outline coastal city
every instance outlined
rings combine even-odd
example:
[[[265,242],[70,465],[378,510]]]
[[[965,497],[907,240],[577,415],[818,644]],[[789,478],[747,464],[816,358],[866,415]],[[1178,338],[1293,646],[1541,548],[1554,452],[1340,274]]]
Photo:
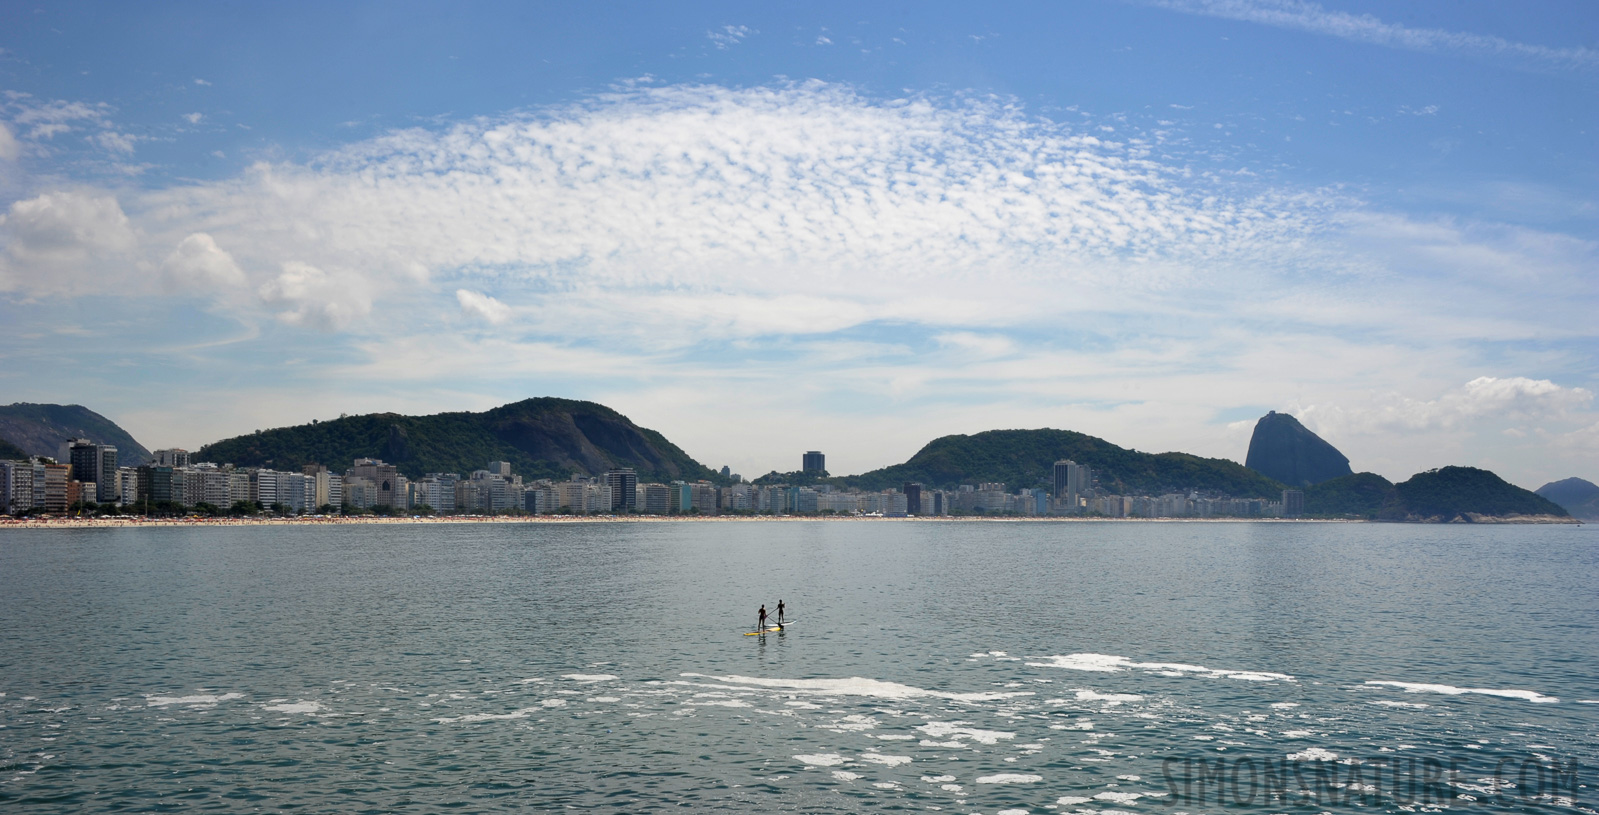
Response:
[[[470,474],[432,473],[409,479],[393,464],[374,458],[357,458],[341,473],[317,463],[295,472],[196,461],[183,449],[155,450],[151,461],[130,466],[119,461],[117,447],[77,438],[63,444],[59,458],[36,456],[24,460],[0,461],[0,507],[9,515],[197,515],[201,516],[412,515],[651,515],[660,516],[775,515],[883,517],[954,516],[1066,516],[1116,518],[1300,517],[1304,512],[1304,492],[1284,489],[1279,500],[1239,498],[1194,490],[1157,495],[1118,495],[1101,488],[1093,468],[1068,460],[1055,462],[1048,486],[1008,489],[1004,483],[964,484],[952,489],[935,489],[916,482],[873,492],[821,483],[789,485],[776,472],[752,483],[722,467],[723,485],[707,481],[641,482],[634,468],[617,468],[595,475],[575,473],[566,481],[524,480],[507,461],[492,461]],[[807,451],[799,474],[811,482],[826,475],[824,453]]]

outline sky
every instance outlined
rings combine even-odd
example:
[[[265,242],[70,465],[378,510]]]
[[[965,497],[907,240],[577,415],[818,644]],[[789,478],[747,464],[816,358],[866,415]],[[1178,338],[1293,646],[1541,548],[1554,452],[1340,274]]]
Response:
[[[538,395],[598,401],[663,434],[703,463],[749,475],[798,469],[804,450],[823,450],[834,475],[899,464],[936,436],[1022,427],[1075,429],[1129,448],[1244,460],[1254,421],[1269,410],[1292,413],[1366,470],[1397,480],[1443,465],[1483,466],[1528,489],[1571,475],[1599,481],[1599,9],[1590,2],[1303,2],[1299,0],[1171,0],[1012,4],[928,3],[0,3],[0,400],[82,404],[118,422],[149,448],[182,447],[343,414],[480,410]]]

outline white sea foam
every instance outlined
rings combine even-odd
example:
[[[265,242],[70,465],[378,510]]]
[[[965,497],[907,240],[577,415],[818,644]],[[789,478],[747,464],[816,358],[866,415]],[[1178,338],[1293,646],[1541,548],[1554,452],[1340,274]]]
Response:
[[[1117,704],[1124,702],[1133,702],[1142,700],[1142,696],[1133,694],[1111,693],[1103,693],[1088,689],[1074,689],[1077,701],[1102,701]]]
[[[1095,800],[1106,801],[1119,804],[1129,804],[1144,796],[1138,793],[1134,793],[1107,791],[1098,793],[1093,796]]]
[[[1083,671],[1112,673],[1133,669],[1174,677],[1192,675],[1253,681],[1294,681],[1294,676],[1270,672],[1246,670],[1214,669],[1203,666],[1178,663],[1145,663],[1135,662],[1126,657],[1091,653],[1077,653],[1068,655],[1043,657],[1048,662],[1027,662],[1029,666]]]
[[[917,737],[911,735],[901,734],[879,734],[874,737],[880,740],[895,741],[913,740]]]
[[[324,709],[320,703],[313,701],[300,701],[292,703],[285,703],[274,705],[262,705],[263,710],[281,713],[315,714]]]
[[[749,703],[737,700],[730,699],[720,700],[705,699],[696,701],[695,704],[703,706],[711,706],[733,708],[748,708],[752,707]]]
[[[1387,700],[1375,700],[1372,704],[1385,707],[1415,709],[1427,709],[1429,705],[1422,703],[1415,703]]]
[[[487,721],[524,719],[534,714],[543,712],[544,707],[528,707],[501,714],[469,714],[457,717],[448,717],[434,718],[434,723],[447,724],[459,722],[464,723],[474,723]]]
[[[969,727],[966,722],[930,722],[915,729],[934,739],[945,739],[946,741],[936,746],[965,746],[962,741],[969,740],[988,745],[994,745],[1001,739],[1013,739],[1017,734],[1010,732],[986,730]],[[922,745],[927,746],[925,740]]]
[[[833,724],[833,729],[844,731],[862,731],[874,729],[877,725],[877,719],[865,715],[856,714],[846,716],[841,720]]]
[[[566,674],[562,678],[582,683],[592,683],[610,681],[620,678],[616,675],[604,674]]]
[[[567,706],[567,700],[553,698],[551,699],[546,699],[541,702],[541,705],[546,708],[555,708]]]
[[[187,705],[212,705],[235,699],[243,698],[243,693],[225,693],[220,695],[206,694],[199,694],[179,697],[165,696],[145,696],[147,705],[152,706]],[[32,697],[22,697],[27,700]]]
[[[1313,747],[1300,752],[1288,754],[1286,759],[1298,761],[1300,760],[1313,761],[1328,761],[1337,759],[1337,754],[1322,748],[1317,747]]]
[[[1283,736],[1290,738],[1304,738],[1312,735],[1314,731],[1306,730],[1289,730],[1282,733]]]
[[[1280,702],[1269,705],[1272,709],[1285,710],[1295,708],[1300,706],[1299,703],[1285,702]]]
[[[858,780],[861,776],[855,773],[840,770],[838,771],[833,771],[832,776],[839,780],[849,781]]]
[[[977,777],[974,783],[983,784],[1002,784],[1025,783],[1035,783],[1043,780],[1042,776],[1031,774],[1009,773],[1000,773],[991,775]]]
[[[922,776],[921,781],[929,783],[941,783],[952,782],[956,780],[956,777],[952,775],[940,775],[938,776]]]
[[[1089,802],[1093,798],[1078,796],[1062,796],[1056,800],[1057,805],[1064,806],[1073,806]]]
[[[1428,692],[1449,695],[1475,694],[1517,699],[1535,703],[1557,703],[1559,698],[1546,696],[1533,691],[1512,689],[1464,688],[1440,684],[1399,682],[1395,681],[1367,681],[1365,685],[1397,687],[1412,693]]]
[[[913,760],[908,756],[901,756],[885,755],[873,753],[865,753],[860,756],[861,760],[891,767],[909,763]]]
[[[1023,696],[1032,696],[1033,692],[997,692],[953,693],[928,690],[897,683],[859,677],[839,679],[786,679],[751,677],[734,675],[718,676],[683,672],[684,677],[714,679],[725,683],[815,694],[858,696],[891,699],[937,698],[963,702],[994,701]]]
[[[845,759],[840,754],[827,753],[825,754],[799,755],[792,756],[797,760],[809,766],[834,766],[844,763]]]
[[[614,703],[621,700],[617,697],[600,696],[587,699],[586,701],[593,703]]]

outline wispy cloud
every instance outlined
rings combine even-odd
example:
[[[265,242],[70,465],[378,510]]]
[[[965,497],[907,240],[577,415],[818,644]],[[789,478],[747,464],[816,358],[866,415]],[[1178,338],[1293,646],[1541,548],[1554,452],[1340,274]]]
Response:
[[[707,31],[706,36],[719,50],[726,50],[740,43],[746,38],[758,32],[748,26],[738,25],[725,25],[720,29]]]
[[[853,448],[841,468],[888,464],[934,434],[1014,426],[1066,426],[1141,447],[1240,457],[1247,437],[1200,419],[1242,404],[1301,408],[1364,466],[1401,478],[1420,466],[1467,462],[1449,446],[1477,431],[1527,447],[1529,472],[1555,436],[1593,425],[1594,411],[1551,353],[1485,360],[1470,344],[1531,338],[1590,348],[1595,243],[1520,227],[1384,213],[1351,198],[1196,173],[1192,156],[1151,150],[1135,125],[1074,115],[1070,124],[1035,116],[1014,100],[956,94],[871,98],[848,86],[814,82],[743,88],[637,83],[578,103],[383,134],[304,161],[260,162],[229,178],[115,192],[78,187],[31,192],[0,219],[0,312],[21,319],[21,300],[109,292],[196,304],[263,332],[260,342],[326,361],[297,367],[313,388],[367,405],[381,391],[403,406],[428,389],[479,406],[538,390],[605,399],[648,416],[713,416],[733,404]],[[707,458],[735,448],[755,458],[792,442],[706,420],[668,433]],[[224,364],[261,365],[235,343],[202,353],[238,354]],[[237,395],[242,417],[257,412],[255,392]],[[216,336],[250,335],[230,322]],[[728,456],[748,473],[766,468]]]
[[[1416,28],[1385,21],[1371,14],[1356,14],[1325,9],[1322,5],[1304,0],[1138,0],[1144,3],[1186,13],[1236,20],[1319,34],[1388,47],[1419,51],[1459,53],[1472,56],[1502,59],[1518,67],[1546,71],[1591,71],[1599,67],[1599,50],[1588,47],[1555,47],[1517,42],[1496,36],[1427,28]]]

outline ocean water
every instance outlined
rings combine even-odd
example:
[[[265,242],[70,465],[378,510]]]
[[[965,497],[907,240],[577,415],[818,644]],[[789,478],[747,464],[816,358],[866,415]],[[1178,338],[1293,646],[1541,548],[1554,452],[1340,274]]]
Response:
[[[1257,523],[713,522],[295,527],[0,531],[0,809],[17,812],[284,811],[325,812],[645,811],[1042,813],[1047,812],[1596,812],[1599,795],[1599,531],[1592,528]],[[780,632],[750,637],[758,606],[784,600],[795,623]]]

